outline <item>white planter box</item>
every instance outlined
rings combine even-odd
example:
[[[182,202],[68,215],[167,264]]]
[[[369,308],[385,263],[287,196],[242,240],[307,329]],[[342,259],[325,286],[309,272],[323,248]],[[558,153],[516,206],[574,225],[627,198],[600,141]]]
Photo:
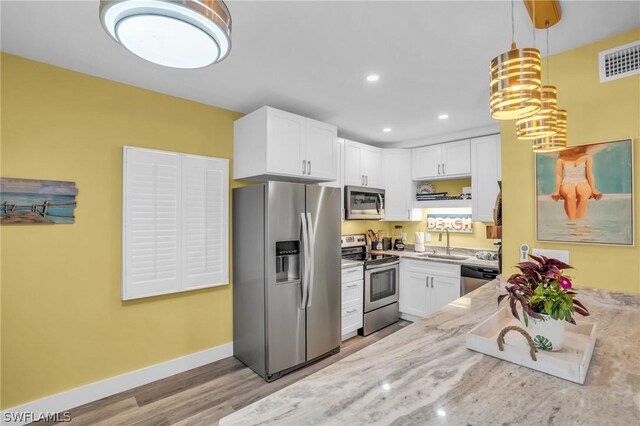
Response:
[[[540,350],[536,353],[537,361],[532,360],[526,339],[516,331],[512,331],[506,334],[504,350],[500,351],[497,342],[498,335],[507,326],[518,326],[524,329],[524,325],[512,316],[509,307],[505,306],[466,334],[466,348],[517,364],[580,384],[584,383],[591,359],[596,339],[596,324],[591,323],[574,325],[565,322],[565,340],[563,349],[556,352],[549,352]]]

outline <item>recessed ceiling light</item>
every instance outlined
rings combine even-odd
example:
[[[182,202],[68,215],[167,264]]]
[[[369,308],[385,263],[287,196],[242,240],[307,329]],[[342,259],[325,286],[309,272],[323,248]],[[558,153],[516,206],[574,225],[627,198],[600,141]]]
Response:
[[[187,69],[200,68],[220,61],[228,55],[230,49],[231,19],[229,12],[223,1],[217,0],[184,1],[178,2],[157,0],[100,0],[100,19],[105,30],[112,38],[134,54],[150,62],[169,67]]]
[[[383,132],[387,132],[385,133],[391,132],[392,129],[389,127],[385,127],[387,128],[383,128]]]
[[[438,119],[443,120],[445,120],[449,118],[448,114],[440,114],[438,117]]]
[[[375,82],[379,80],[379,75],[373,74],[369,75],[366,78],[368,82]]]

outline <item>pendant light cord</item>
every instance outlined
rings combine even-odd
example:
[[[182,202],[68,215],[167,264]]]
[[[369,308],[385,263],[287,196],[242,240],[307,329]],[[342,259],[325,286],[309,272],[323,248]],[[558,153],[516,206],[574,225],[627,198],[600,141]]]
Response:
[[[511,14],[512,32],[512,44],[515,43],[515,33],[514,6],[514,0],[511,0]]]
[[[550,64],[549,43],[549,21],[545,21],[546,35],[546,50],[547,70],[547,84],[549,84],[550,78]]]
[[[533,48],[537,47],[536,46],[536,29],[535,10],[535,0],[531,0],[532,6],[532,15],[533,27],[532,25],[533,31]]]

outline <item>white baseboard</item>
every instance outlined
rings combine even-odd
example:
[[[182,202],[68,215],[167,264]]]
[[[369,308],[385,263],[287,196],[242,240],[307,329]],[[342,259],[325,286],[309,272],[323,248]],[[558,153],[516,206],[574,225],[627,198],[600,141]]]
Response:
[[[222,345],[157,364],[117,376],[96,382],[7,409],[1,412],[0,424],[22,425],[38,419],[42,414],[53,415],[106,397],[192,369],[210,363],[229,357],[233,355],[233,342]]]

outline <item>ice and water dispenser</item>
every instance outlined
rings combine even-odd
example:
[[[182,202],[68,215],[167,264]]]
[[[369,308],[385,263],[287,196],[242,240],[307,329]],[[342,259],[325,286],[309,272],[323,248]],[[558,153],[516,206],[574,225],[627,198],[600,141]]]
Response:
[[[297,241],[284,241],[276,242],[276,282],[285,282],[299,280],[300,278],[300,263],[299,259],[300,253],[300,242],[296,240]]]

